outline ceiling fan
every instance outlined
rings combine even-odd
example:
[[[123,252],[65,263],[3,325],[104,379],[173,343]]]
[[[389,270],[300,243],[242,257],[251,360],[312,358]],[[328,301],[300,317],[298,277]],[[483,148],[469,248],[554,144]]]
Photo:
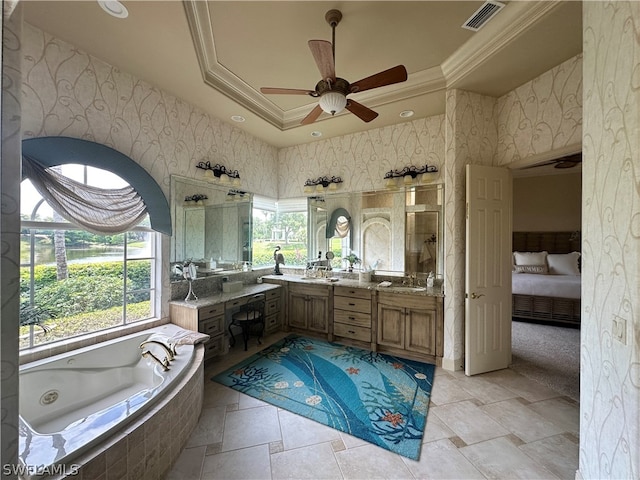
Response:
[[[582,153],[577,153],[542,163],[530,166],[524,168],[527,169],[541,167],[545,166],[552,165],[556,168],[561,169],[571,168],[575,167],[582,162]]]
[[[349,94],[402,82],[407,80],[407,70],[402,64],[352,83],[340,77],[336,77],[335,70],[335,29],[342,18],[342,13],[338,10],[332,9],[326,13],[325,19],[332,28],[332,42],[321,40],[310,40],[308,44],[314,59],[322,77],[313,90],[266,87],[261,87],[261,92],[265,94],[278,94],[309,95],[319,99],[318,104],[302,121],[302,125],[312,124],[324,112],[334,115],[340,112],[345,108],[365,122],[370,122],[378,116],[376,112],[361,104],[351,99],[346,99]]]

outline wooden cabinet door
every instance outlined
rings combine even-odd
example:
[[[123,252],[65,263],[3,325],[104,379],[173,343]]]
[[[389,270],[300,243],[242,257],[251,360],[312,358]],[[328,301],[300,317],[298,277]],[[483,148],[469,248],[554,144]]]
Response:
[[[436,333],[437,313],[435,309],[425,309],[407,308],[405,314],[405,341],[406,339],[405,349],[411,351],[422,353],[435,356],[436,354]]]
[[[325,296],[308,296],[308,306],[307,329],[314,331],[324,333],[328,333],[328,298]]]
[[[307,306],[306,295],[290,290],[288,298],[288,325],[292,327],[303,328],[307,328]]]
[[[405,326],[404,328],[405,319],[404,308],[402,307],[378,303],[378,326],[377,339],[379,344],[404,349],[405,347]]]

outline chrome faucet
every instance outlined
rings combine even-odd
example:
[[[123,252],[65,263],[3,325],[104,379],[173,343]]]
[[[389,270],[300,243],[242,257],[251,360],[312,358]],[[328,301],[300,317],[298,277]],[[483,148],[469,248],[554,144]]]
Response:
[[[166,356],[164,360],[165,361],[162,361],[152,353],[148,350],[146,350],[142,352],[142,357],[146,358],[149,356],[156,362],[162,366],[164,371],[168,371],[169,369],[169,361]]]
[[[142,349],[148,344],[155,344],[161,346],[167,354],[166,358],[168,362],[172,361],[174,359],[175,355],[174,350],[169,346],[162,342],[158,340],[145,340],[147,341],[143,341],[140,345],[140,349]]]

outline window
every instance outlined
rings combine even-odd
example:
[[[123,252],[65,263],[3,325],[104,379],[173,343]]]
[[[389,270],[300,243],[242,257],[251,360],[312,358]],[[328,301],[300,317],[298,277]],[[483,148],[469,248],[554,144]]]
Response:
[[[284,200],[279,202],[254,195],[253,204],[253,268],[257,268],[269,266],[274,266],[274,251],[277,245],[281,247],[281,252],[285,259],[285,266],[305,266],[307,262],[307,207],[306,198]]]
[[[29,179],[22,181],[21,190],[20,348],[26,348],[155,317],[155,295],[156,244],[159,236],[149,226],[149,215],[139,224],[125,233],[110,235],[98,235],[79,228],[63,219],[53,210],[32,185]],[[63,175],[83,184],[103,188],[123,188],[128,183],[112,172],[84,165],[66,164],[55,168]]]

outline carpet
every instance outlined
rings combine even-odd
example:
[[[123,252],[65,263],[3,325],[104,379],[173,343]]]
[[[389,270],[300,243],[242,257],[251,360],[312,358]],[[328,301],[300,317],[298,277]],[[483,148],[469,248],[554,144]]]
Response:
[[[512,363],[509,367],[521,374],[579,402],[580,356],[580,330],[575,328],[518,321],[515,317],[512,326]]]
[[[389,355],[295,335],[287,337],[212,378],[212,380],[281,408],[303,416],[414,460],[419,458],[430,398],[435,366]]]

